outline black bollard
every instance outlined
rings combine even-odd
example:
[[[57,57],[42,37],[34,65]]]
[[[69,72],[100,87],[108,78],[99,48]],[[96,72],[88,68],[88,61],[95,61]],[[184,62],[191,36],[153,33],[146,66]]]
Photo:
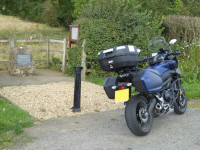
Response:
[[[72,108],[73,112],[77,112],[81,111],[80,106],[81,89],[81,70],[84,68],[80,66],[76,66],[74,67],[75,73],[75,81],[74,96],[74,106]]]

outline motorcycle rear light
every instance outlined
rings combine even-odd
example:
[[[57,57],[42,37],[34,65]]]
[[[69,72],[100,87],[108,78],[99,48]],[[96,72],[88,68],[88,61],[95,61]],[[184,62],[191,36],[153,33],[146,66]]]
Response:
[[[124,88],[124,86],[119,86],[119,90],[125,89]]]

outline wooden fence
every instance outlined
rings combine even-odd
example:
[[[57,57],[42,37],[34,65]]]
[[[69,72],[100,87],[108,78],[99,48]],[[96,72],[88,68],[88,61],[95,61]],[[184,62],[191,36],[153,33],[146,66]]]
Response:
[[[50,60],[49,58],[49,54],[50,52],[55,53],[61,54],[63,55],[62,60],[62,70],[63,74],[65,72],[66,62],[67,46],[68,43],[66,39],[62,40],[56,40],[52,39],[40,40],[14,40],[14,38],[10,37],[9,39],[5,40],[0,40],[0,43],[8,43],[9,46],[9,50],[10,49],[15,47],[15,42],[18,43],[27,43],[25,42],[34,43],[46,43],[46,50],[32,50],[32,52],[46,52],[46,60],[35,60],[35,62],[46,62],[47,66],[47,68],[48,68]],[[63,44],[63,47],[62,51],[54,50],[50,50],[50,43],[58,43]],[[9,53],[9,51],[0,51],[0,55],[2,53]],[[0,63],[9,63],[9,61],[0,61]]]

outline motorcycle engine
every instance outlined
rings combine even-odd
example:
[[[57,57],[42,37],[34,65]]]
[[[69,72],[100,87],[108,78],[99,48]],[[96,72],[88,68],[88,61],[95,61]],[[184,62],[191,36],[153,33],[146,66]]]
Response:
[[[169,89],[167,90],[165,90],[163,94],[165,101],[169,102],[175,98],[175,94],[174,94],[173,90]]]

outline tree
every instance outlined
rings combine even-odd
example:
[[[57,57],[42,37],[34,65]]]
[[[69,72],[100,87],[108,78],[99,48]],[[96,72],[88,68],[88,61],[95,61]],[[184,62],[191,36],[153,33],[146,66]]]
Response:
[[[73,4],[71,0],[58,0],[58,7],[57,16],[56,14],[58,22],[60,25],[67,26],[71,24],[73,22],[74,18],[72,15],[74,10],[74,8]]]
[[[72,0],[73,4],[75,9],[74,10],[73,15],[76,19],[80,14],[82,8],[83,10],[83,6],[89,2],[89,0]]]
[[[24,0],[16,0],[18,1],[14,0],[8,0],[10,1],[6,0],[1,0],[0,7],[0,12],[7,15],[11,15],[15,14],[18,15],[19,13],[23,8],[24,4]]]

